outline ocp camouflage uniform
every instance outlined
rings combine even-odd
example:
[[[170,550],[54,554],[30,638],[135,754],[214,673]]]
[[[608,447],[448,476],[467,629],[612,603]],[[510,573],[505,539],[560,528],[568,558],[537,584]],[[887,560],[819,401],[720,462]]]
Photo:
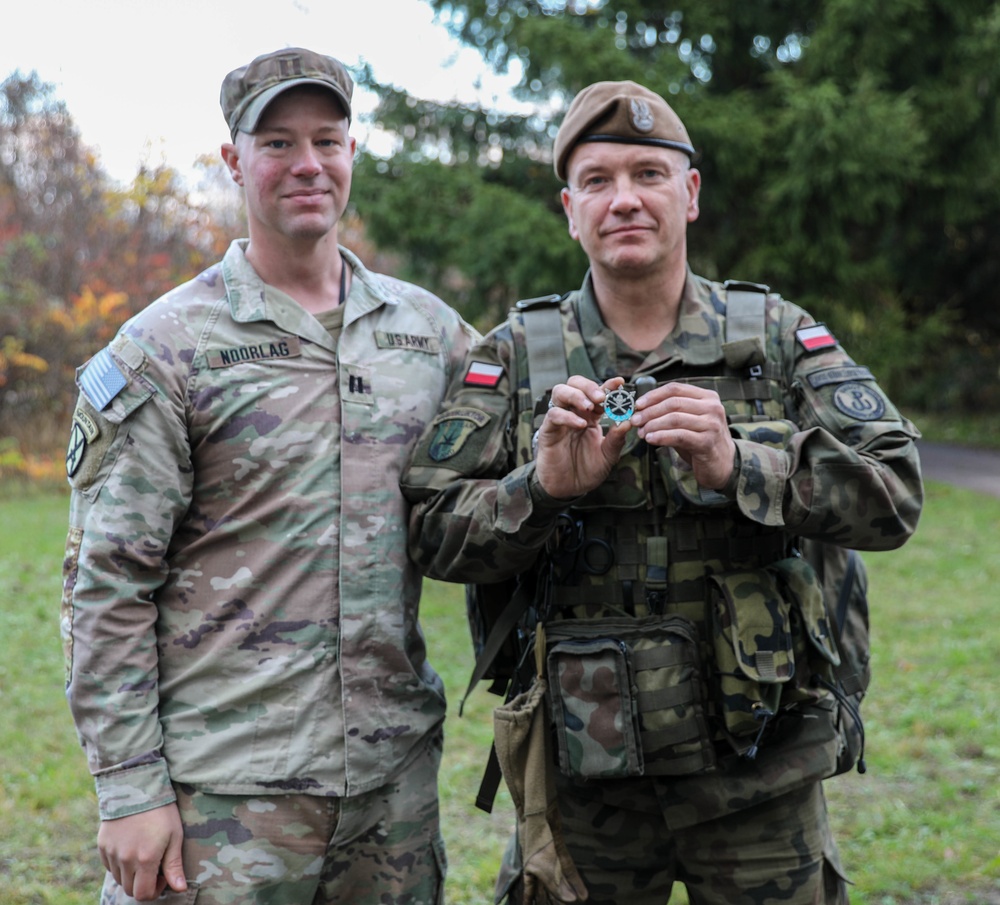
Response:
[[[839,860],[828,831],[820,781],[835,771],[839,742],[832,699],[810,677],[828,677],[837,656],[814,572],[796,552],[797,537],[868,550],[896,549],[914,532],[923,500],[915,429],[882,393],[868,369],[858,366],[806,312],[772,293],[765,297],[766,351],[753,341],[727,342],[726,288],[688,273],[675,331],[647,356],[627,349],[601,319],[589,280],[558,304],[568,372],[599,381],[623,375],[637,391],[680,379],[719,391],[737,448],[737,465],[729,485],[718,492],[697,486],[689,467],[672,448],[651,448],[632,433],[619,464],[601,487],[570,503],[549,498],[537,482],[530,448],[549,395],[531,398],[524,310],[516,310],[471,352],[465,376],[454,383],[440,412],[421,440],[401,485],[413,505],[410,554],[428,576],[470,583],[498,582],[516,576],[536,588],[547,641],[547,669],[559,762],[559,807],[567,843],[594,902],[664,903],[675,878],[687,883],[692,902],[762,903],[842,901]],[[513,878],[507,862],[498,897]]]
[[[338,337],[280,291],[264,284],[245,258],[246,240],[239,240],[220,263],[163,297],[126,323],[111,344],[78,372],[79,396],[67,466],[73,491],[64,574],[63,615],[67,695],[97,786],[101,819],[114,819],[173,802],[177,784],[204,794],[262,798],[284,794],[344,799],[388,788],[414,761],[430,761],[417,794],[433,804],[432,840],[443,870],[443,849],[437,828],[436,781],[445,705],[443,684],[428,662],[418,616],[421,578],[406,556],[407,504],[398,491],[398,475],[476,336],[451,308],[420,288],[367,271],[353,254],[342,250],[354,274]]]

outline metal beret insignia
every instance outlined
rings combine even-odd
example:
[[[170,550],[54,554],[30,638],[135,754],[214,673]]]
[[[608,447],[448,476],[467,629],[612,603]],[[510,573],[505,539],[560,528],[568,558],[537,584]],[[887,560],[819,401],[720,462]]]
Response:
[[[641,98],[632,97],[629,101],[629,114],[631,122],[636,131],[642,133],[649,133],[653,131],[655,123],[651,107],[647,101]]]

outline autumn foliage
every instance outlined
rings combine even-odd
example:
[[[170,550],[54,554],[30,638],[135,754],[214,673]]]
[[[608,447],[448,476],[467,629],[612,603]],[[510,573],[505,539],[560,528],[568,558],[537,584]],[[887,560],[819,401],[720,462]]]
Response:
[[[242,230],[236,192],[231,192],[209,212],[207,199],[220,195],[221,185],[207,185],[197,199],[170,167],[140,164],[130,185],[120,186],[107,177],[93,151],[84,145],[65,106],[37,76],[15,73],[0,84],[0,476],[62,479],[63,451],[76,394],[74,371],[112,337],[123,321],[171,287],[186,280],[220,257],[233,234]]]

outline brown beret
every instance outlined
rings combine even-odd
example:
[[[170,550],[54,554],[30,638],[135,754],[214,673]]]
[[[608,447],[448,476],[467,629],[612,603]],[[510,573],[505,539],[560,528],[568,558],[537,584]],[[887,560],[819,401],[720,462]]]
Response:
[[[578,93],[572,102],[556,136],[554,148],[554,169],[559,179],[566,180],[566,164],[573,149],[581,142],[610,142],[651,145],[679,150],[693,157],[695,152],[683,123],[663,98],[643,86],[631,81],[605,81],[592,84]]]
[[[327,89],[334,95],[350,122],[353,82],[346,69],[340,61],[302,48],[288,48],[256,57],[248,64],[230,72],[224,79],[220,94],[220,102],[233,140],[238,130],[253,134],[265,109],[278,95],[291,88],[301,85],[317,85]]]

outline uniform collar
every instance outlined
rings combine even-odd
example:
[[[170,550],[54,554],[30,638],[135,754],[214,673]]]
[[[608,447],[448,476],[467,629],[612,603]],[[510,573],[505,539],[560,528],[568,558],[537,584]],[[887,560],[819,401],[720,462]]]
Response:
[[[691,366],[711,365],[722,360],[722,322],[720,316],[723,312],[708,280],[695,275],[688,267],[677,324],[671,334],[665,338],[658,348],[650,352],[636,371],[650,373],[666,366],[681,363]],[[610,376],[616,369],[616,357],[617,338],[603,320],[595,296],[589,270],[577,296],[577,313],[586,346],[597,373]]]
[[[223,274],[233,319],[239,322],[270,320],[286,331],[326,346],[331,342],[329,334],[316,319],[286,294],[263,282],[245,256],[249,239],[237,239],[232,242],[222,262]],[[379,275],[369,272],[354,253],[342,247],[339,251],[352,269],[350,292],[345,303],[344,326],[384,305],[398,305],[399,297],[393,287]]]

